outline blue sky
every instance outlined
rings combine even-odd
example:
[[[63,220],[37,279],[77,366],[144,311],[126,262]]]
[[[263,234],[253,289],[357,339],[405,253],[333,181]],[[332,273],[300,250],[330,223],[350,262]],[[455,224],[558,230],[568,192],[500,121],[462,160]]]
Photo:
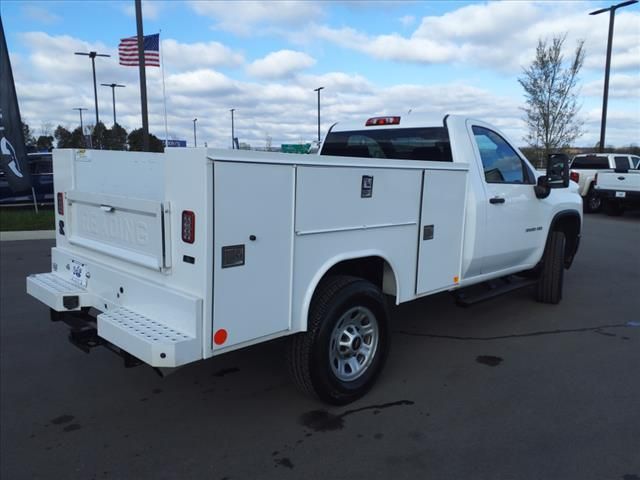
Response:
[[[581,117],[584,121],[584,135],[575,143],[588,147],[598,140],[608,15],[589,16],[587,12],[610,5],[604,2],[530,2],[524,1],[498,2],[313,2],[215,2],[143,1],[145,34],[162,31],[166,85],[169,137],[192,140],[192,119],[198,117],[198,139],[212,146],[230,146],[230,108],[236,108],[236,133],[240,140],[253,146],[310,141],[316,137],[316,86],[322,86],[322,131],[337,121],[361,119],[375,114],[421,112],[438,123],[445,113],[468,114],[495,123],[520,145],[526,132],[522,118],[523,94],[517,80],[523,66],[531,61],[538,38],[567,33],[566,52],[569,57],[578,39],[584,39],[587,53],[581,77]],[[90,61],[73,55],[73,51],[96,50],[112,54],[114,58],[97,60],[98,83],[125,83],[128,87],[117,91],[118,120],[127,130],[140,127],[138,70],[117,65],[118,39],[135,34],[134,1],[52,1],[38,2],[3,0],[0,6],[23,118],[37,134],[59,124],[72,128],[78,124],[76,105],[89,108],[84,118],[94,119]],[[607,142],[619,146],[640,143],[640,7],[633,5],[617,12],[607,135]],[[149,108],[152,133],[164,137],[162,80],[159,69],[148,68]],[[100,119],[111,125],[111,91],[99,86]]]

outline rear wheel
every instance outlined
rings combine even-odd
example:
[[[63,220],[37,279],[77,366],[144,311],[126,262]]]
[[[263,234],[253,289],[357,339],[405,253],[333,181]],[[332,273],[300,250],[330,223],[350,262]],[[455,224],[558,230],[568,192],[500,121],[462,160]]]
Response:
[[[595,191],[591,185],[586,196],[583,200],[584,204],[584,213],[597,213],[602,207],[602,199],[598,196],[597,196]]]
[[[562,298],[564,266],[565,248],[566,238],[564,233],[560,231],[553,231],[550,234],[543,256],[539,280],[536,289],[536,298],[539,302],[553,304],[558,304]]]
[[[387,355],[389,339],[388,318],[384,297],[376,286],[366,280],[349,276],[332,276],[322,281],[313,297],[308,318],[308,331],[294,336],[290,340],[288,351],[288,365],[294,381],[301,390],[332,404],[346,404],[359,398],[369,390],[382,370]]]

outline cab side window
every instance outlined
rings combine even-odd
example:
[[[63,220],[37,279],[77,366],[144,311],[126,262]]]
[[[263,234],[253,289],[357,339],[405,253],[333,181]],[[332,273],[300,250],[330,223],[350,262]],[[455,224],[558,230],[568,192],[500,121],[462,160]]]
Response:
[[[473,126],[472,128],[474,135],[480,154],[487,183],[505,183],[526,184],[533,183],[533,175],[525,164],[515,151],[504,139],[494,132],[483,127]]]

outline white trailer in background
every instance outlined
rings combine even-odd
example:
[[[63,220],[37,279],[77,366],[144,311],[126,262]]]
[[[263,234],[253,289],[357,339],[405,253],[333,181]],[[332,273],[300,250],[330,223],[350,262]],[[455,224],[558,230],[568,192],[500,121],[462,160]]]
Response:
[[[415,116],[407,120],[396,117],[378,117],[359,124],[332,127],[318,156],[207,149],[168,149],[164,154],[61,149],[54,154],[57,232],[51,272],[32,275],[27,278],[27,291],[51,308],[52,318],[72,324],[71,341],[85,349],[102,344],[122,354],[131,363],[142,361],[155,367],[175,367],[282,336],[292,336],[288,348],[290,368],[298,386],[328,402],[347,403],[367,392],[381,370],[390,340],[385,293],[397,304],[442,291],[454,290],[525,271],[524,281],[505,283],[504,291],[535,283],[538,300],[550,303],[561,301],[563,268],[568,268],[578,247],[581,224],[581,200],[574,184],[569,187],[567,162],[559,162],[560,175],[539,177],[529,163],[493,126],[470,119],[448,116],[441,127],[427,127]]]

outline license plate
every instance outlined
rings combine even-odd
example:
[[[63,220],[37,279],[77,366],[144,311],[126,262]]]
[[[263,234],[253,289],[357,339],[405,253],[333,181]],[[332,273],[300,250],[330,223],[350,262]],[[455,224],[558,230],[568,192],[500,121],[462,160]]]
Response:
[[[72,262],[71,267],[71,281],[76,284],[84,288],[87,286],[88,273],[87,268],[85,265],[78,262]]]
[[[625,198],[626,196],[626,192],[622,192],[618,191],[615,194],[616,198]]]

